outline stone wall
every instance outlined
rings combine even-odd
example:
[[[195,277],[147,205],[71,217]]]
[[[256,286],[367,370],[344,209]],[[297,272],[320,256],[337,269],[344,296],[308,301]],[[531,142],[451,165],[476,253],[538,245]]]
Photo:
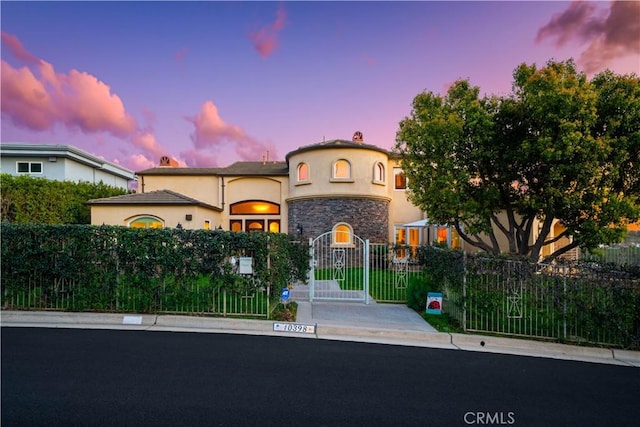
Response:
[[[288,234],[292,236],[299,235],[297,228],[300,224],[303,228],[302,238],[307,239],[311,237],[316,237],[323,233],[330,231],[336,223],[344,222],[351,226],[355,234],[363,239],[369,239],[371,243],[386,243],[388,239],[389,205],[387,201],[363,198],[346,198],[321,198],[297,200],[288,202]]]

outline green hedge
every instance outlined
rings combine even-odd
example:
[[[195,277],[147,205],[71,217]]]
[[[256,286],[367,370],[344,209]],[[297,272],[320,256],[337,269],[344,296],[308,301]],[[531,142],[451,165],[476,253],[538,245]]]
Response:
[[[2,222],[8,222],[18,224],[40,223],[45,224],[90,224],[90,206],[86,205],[87,200],[116,196],[126,194],[126,190],[110,186],[103,183],[76,182],[51,180],[24,175],[18,176],[13,176],[9,174],[0,174],[0,215]]]
[[[298,280],[305,280],[308,269],[308,249],[290,240],[285,234],[263,233],[242,233],[202,230],[156,229],[135,229],[123,227],[78,225],[24,225],[2,224],[1,289],[5,308],[57,308],[51,301],[67,293],[69,303],[61,308],[87,310],[120,310],[128,304],[121,298],[125,294],[136,300],[135,311],[157,312],[163,303],[174,307],[176,297],[182,301],[193,300],[193,293],[207,292],[213,294],[221,292],[246,296],[257,290],[280,289],[282,285]],[[238,275],[230,260],[249,255],[253,260],[253,275]],[[26,303],[16,304],[16,299],[19,294]]]

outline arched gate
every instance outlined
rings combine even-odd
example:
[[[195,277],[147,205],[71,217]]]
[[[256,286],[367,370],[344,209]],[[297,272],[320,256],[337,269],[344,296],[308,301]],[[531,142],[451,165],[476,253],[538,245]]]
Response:
[[[330,231],[310,240],[311,265],[309,283],[309,298],[311,302],[315,300],[334,300],[369,303],[369,242],[350,232],[338,231]]]

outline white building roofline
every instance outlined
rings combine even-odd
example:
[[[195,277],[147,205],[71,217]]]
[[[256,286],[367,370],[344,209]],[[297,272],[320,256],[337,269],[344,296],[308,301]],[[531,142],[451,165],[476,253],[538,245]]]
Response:
[[[104,170],[112,174],[128,180],[136,180],[136,172],[112,162],[107,161],[75,147],[68,145],[38,144],[12,143],[0,143],[0,156],[5,157],[58,157],[67,158],[92,167],[98,169]]]

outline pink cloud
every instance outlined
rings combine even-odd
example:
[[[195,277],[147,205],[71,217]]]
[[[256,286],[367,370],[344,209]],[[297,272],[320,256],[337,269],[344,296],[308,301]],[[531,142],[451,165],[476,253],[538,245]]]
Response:
[[[555,46],[560,47],[571,41],[588,44],[578,60],[578,64],[582,65],[587,73],[594,73],[602,70],[617,59],[633,55],[640,55],[640,2],[634,1],[614,1],[610,3],[608,14],[599,14],[594,4],[579,2],[572,2],[564,12],[553,16],[551,20],[537,32],[536,42],[540,43],[546,39],[556,39]]]
[[[152,133],[142,131],[135,134],[131,139],[134,145],[142,150],[144,153],[152,155],[156,158],[156,163],[163,155],[169,155],[158,143]]]
[[[27,67],[16,69],[2,59],[1,66],[1,107],[2,113],[10,117],[14,124],[26,128],[39,131],[50,129],[57,120],[58,113],[55,104],[44,85]]]
[[[556,38],[556,47],[562,47],[573,38],[577,37],[584,41],[592,36],[588,35],[593,31],[600,31],[596,27],[600,26],[598,21],[592,17],[596,9],[594,4],[581,1],[573,1],[563,13],[554,15],[546,25],[539,29],[536,38],[536,42],[541,42],[546,38]]]
[[[221,117],[217,107],[210,101],[206,101],[201,107],[200,111],[196,116],[184,118],[195,126],[194,133],[190,136],[197,151],[186,151],[179,153],[189,166],[210,167],[218,165],[216,151],[233,148],[241,160],[260,160],[268,149],[272,158],[276,158],[277,154],[274,145],[261,142],[250,136],[239,126],[227,123]]]
[[[266,57],[270,56],[278,45],[278,34],[282,29],[286,22],[286,12],[281,4],[276,12],[276,19],[274,23],[266,25],[255,32],[249,33],[248,36],[252,41],[254,47],[262,57]]]
[[[27,64],[27,66],[15,68],[6,61],[1,61],[1,109],[3,115],[19,128],[37,131],[52,131],[57,124],[61,124],[71,131],[80,131],[86,134],[100,135],[106,133],[130,142],[133,146],[142,151],[141,156],[157,158],[168,154],[156,140],[153,134],[152,124],[155,119],[152,112],[148,111],[143,112],[149,124],[146,129],[139,129],[136,119],[127,112],[120,97],[112,92],[111,87],[89,73],[72,70],[67,73],[58,73],[50,63],[36,57],[25,49],[16,36],[2,32],[2,42],[17,59]]]
[[[193,167],[216,167],[221,166],[218,161],[219,156],[215,154],[200,151],[193,149],[179,153],[184,160],[187,165]]]
[[[2,40],[8,42],[11,50],[19,58],[25,58],[35,69],[37,74],[27,67],[15,68],[2,60],[2,112],[10,117],[16,125],[40,131],[50,128],[56,123],[62,123],[70,129],[79,129],[85,133],[106,132],[119,137],[127,136],[134,132],[137,125],[135,119],[127,113],[121,100],[117,95],[111,93],[110,87],[93,76],[87,73],[71,70],[68,74],[56,73],[52,65],[43,60],[39,60],[25,50],[17,38],[3,32]]]
[[[5,32],[1,32],[1,37],[2,43],[8,48],[12,55],[21,61],[27,64],[32,65],[38,65],[40,62],[40,60],[25,49],[20,41],[16,36],[9,34]]]
[[[195,132],[191,138],[197,148],[204,148],[222,145],[226,140],[237,141],[245,139],[247,134],[238,126],[228,124],[219,116],[218,109],[211,101],[206,101],[201,107],[200,113],[193,117],[187,117],[186,119],[194,124],[195,128]]]
[[[129,168],[135,171],[139,171],[155,167],[159,164],[159,159],[155,160],[155,161],[146,157],[144,154],[136,154],[131,156],[123,162]],[[117,159],[114,163],[120,163]]]
[[[268,152],[271,160],[277,159],[277,152],[275,148],[272,144],[263,143],[252,138],[250,138],[236,145],[235,150],[241,160],[253,161],[262,160],[263,156]]]

